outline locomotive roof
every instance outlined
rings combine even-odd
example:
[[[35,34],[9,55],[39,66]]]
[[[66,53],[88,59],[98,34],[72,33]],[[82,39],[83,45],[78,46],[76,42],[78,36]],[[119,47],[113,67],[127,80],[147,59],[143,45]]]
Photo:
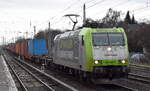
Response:
[[[70,37],[71,36],[75,36],[79,35],[79,34],[81,30],[78,30],[74,31],[69,31],[59,35],[59,38]]]
[[[77,30],[73,31],[69,31],[62,34],[57,35],[55,38],[56,39],[69,37],[73,36],[84,35],[87,33],[98,32],[123,32],[125,31],[121,28],[84,28]]]
[[[80,35],[85,35],[87,33],[100,32],[98,33],[103,32],[124,32],[123,28],[83,28],[81,32],[80,31]]]

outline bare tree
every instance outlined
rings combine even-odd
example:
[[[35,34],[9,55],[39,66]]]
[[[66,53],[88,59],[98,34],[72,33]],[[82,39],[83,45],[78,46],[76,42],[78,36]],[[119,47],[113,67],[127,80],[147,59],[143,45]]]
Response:
[[[102,20],[102,24],[103,24],[107,27],[114,27],[119,25],[117,24],[121,21],[120,17],[121,13],[120,11],[115,11],[110,8],[107,13],[106,15]]]

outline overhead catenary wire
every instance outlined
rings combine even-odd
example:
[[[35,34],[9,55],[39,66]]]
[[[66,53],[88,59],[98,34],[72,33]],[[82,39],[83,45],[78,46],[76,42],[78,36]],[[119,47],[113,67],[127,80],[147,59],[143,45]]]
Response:
[[[53,16],[51,20],[52,20],[57,17],[60,13],[63,13],[67,11],[73,7],[74,3],[67,7],[67,8],[66,8],[62,11],[57,14],[55,16]],[[107,0],[101,0],[93,4],[90,6],[86,8],[91,8],[91,7],[94,7],[96,5],[100,4],[101,3]],[[61,20],[61,18],[57,21],[56,22],[52,22],[52,24],[51,25],[53,25],[59,23],[59,22],[62,22],[60,21]],[[96,0],[90,0],[91,1],[85,2],[87,4],[87,3],[89,4],[90,3]],[[82,9],[79,11],[75,13],[79,13],[82,12]],[[75,3],[78,3],[78,2],[75,2]],[[78,0],[81,1],[81,0]],[[82,8],[82,7],[81,8]]]
[[[51,25],[53,25],[57,23],[59,23],[62,18],[61,16],[57,21],[52,23]]]
[[[106,1],[107,0],[101,0],[87,7],[86,10],[100,4]],[[59,20],[56,22],[52,24],[55,24],[61,22]],[[82,12],[82,8],[80,11],[79,11],[75,13],[79,13]],[[123,3],[124,5],[124,2],[120,2],[122,3],[118,3],[121,4]],[[115,4],[113,7],[116,6]],[[126,0],[128,1],[130,0]],[[117,5],[118,5],[118,4],[117,4]]]
[[[95,6],[104,2],[104,1],[108,1],[106,0],[101,0],[97,2],[96,2],[93,4],[89,6],[87,6],[88,3],[84,3],[86,4],[87,7],[86,10]],[[76,12],[77,13],[83,12],[82,11],[83,4],[81,8],[81,9]]]
[[[85,9],[87,9],[91,8],[95,6],[104,2],[105,1],[107,0],[102,0],[98,2],[97,2],[90,6]]]
[[[100,1],[99,1],[95,3],[90,6],[89,6],[85,9],[87,10],[97,5],[104,3],[104,2],[108,0],[102,0]],[[109,8],[114,8],[127,3],[131,0],[127,0],[122,2],[121,2]],[[79,13],[83,11],[81,10],[77,12],[75,13]],[[97,12],[99,13],[95,13],[97,14],[101,13],[101,12]],[[102,12],[105,11],[107,10],[103,10]],[[94,14],[93,13],[93,15],[94,15]]]
[[[87,9],[88,9],[95,6],[96,5],[97,5],[105,1],[106,0],[101,0],[97,2],[86,8]],[[51,25],[61,22],[59,20],[55,22]],[[79,13],[82,12],[82,9],[77,12],[75,13]],[[92,1],[92,0],[88,2],[87,3],[93,2]]]
[[[147,1],[145,6],[143,7],[137,8],[132,10],[132,11],[134,15],[137,15],[142,18],[138,18],[140,19],[144,18],[145,20],[145,16],[146,17],[150,16],[150,15],[143,15],[141,16],[140,14],[144,14],[144,12],[147,12],[149,10],[150,6],[148,5],[148,1]],[[142,10],[142,13],[141,12]]]
[[[115,8],[121,6],[130,2],[132,0],[125,0],[127,1],[119,2],[119,3],[112,6],[109,8]],[[89,6],[88,5],[86,9],[88,9],[100,4],[104,2],[105,1],[107,0],[103,0],[99,1]],[[94,1],[96,0],[91,1],[93,0],[91,0],[86,3],[90,3]],[[82,12],[82,8],[80,11],[79,11],[75,13],[79,13]],[[104,10],[95,14],[96,15],[104,11],[106,10]],[[59,21],[56,22],[59,23]],[[136,11],[138,10],[137,8]],[[57,23],[52,23],[55,24]],[[140,9],[139,8],[139,10],[140,10]]]
[[[142,10],[145,10],[149,8],[150,8],[150,6],[145,6],[147,7],[143,7],[132,10],[133,11],[135,12],[133,13],[138,12]]]
[[[141,17],[149,17],[150,19],[150,15],[145,15],[143,16]]]
[[[83,3],[87,4],[92,2],[96,0],[90,0],[86,2]]]
[[[48,20],[41,22],[37,24],[32,24],[32,27],[35,26],[43,25],[44,22],[46,26],[48,22],[49,24],[50,20],[52,22],[53,20],[57,20],[55,18],[59,16],[57,15],[60,15],[65,12],[69,10],[75,5],[77,5],[77,3],[78,3],[82,0],[76,0],[76,2],[74,2],[70,5],[69,5],[55,15],[53,16]],[[59,19],[58,21],[54,22],[50,25],[52,25],[57,23],[61,20]],[[33,20],[32,22],[34,22]]]
[[[137,14],[139,11],[148,9],[149,8],[150,8],[149,4],[148,6],[147,4],[146,6],[138,8],[131,10],[133,13],[133,15]],[[146,16],[148,16],[147,14]],[[130,10],[129,9],[129,11],[130,11]],[[140,12],[140,14],[141,14],[141,13]],[[142,14],[143,14],[143,13],[142,12]]]
[[[120,6],[129,2],[131,0],[127,0],[122,2],[121,2],[117,4],[110,7],[108,8],[114,8]],[[96,15],[102,12],[106,11],[106,9],[103,10],[97,13],[96,13],[92,15]]]
[[[121,6],[130,2],[132,0],[124,0],[126,1],[122,1],[116,4],[111,6],[112,7],[108,7],[114,9],[115,8]],[[93,15],[98,15],[98,14],[106,11],[109,9],[107,7],[107,10],[105,9],[104,9],[99,12],[91,14]]]
[[[77,0],[77,1],[66,7],[66,8],[59,12],[50,19],[53,19],[59,15],[60,14],[64,13],[64,12],[69,10],[70,9],[75,5],[77,5],[77,3],[78,3],[82,0]]]
[[[77,2],[73,3],[60,12],[58,13],[54,16],[51,18],[53,19],[59,15],[60,14],[64,13],[64,12],[69,10],[70,9],[75,5],[77,5],[77,3],[78,3],[82,0],[78,0]],[[88,4],[94,1],[98,1],[96,0],[91,0],[87,2],[83,2],[86,4]],[[95,4],[89,7],[87,8],[89,8],[100,3],[101,1],[105,1],[106,0],[101,0],[100,2],[94,3]],[[83,6],[83,5],[82,4],[82,6]],[[81,10],[80,11],[81,13]]]

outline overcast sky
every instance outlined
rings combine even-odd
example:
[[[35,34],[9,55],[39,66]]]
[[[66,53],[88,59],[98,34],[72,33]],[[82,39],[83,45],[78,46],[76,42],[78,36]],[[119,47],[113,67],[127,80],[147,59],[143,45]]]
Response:
[[[106,13],[109,8],[113,8],[115,10],[122,11],[122,16],[124,19],[125,14],[129,9],[132,15],[133,14],[134,14],[136,19],[140,20],[145,18],[150,19],[150,8],[147,7],[147,5],[150,6],[150,4],[146,4],[148,2],[150,3],[150,0],[0,0],[0,39],[0,43],[2,43],[2,38],[3,36],[7,38],[6,41],[8,42],[12,40],[14,38],[25,35],[25,32],[28,32],[28,37],[33,35],[33,26],[36,26],[37,30],[37,32],[42,29],[44,29],[48,27],[48,22],[51,22],[51,28],[58,29],[70,29],[72,28],[72,24],[68,18],[64,17],[62,17],[66,14],[73,13],[81,15],[78,19],[79,21],[78,25],[82,25],[82,8],[84,3],[86,3],[86,16],[91,18],[94,19],[100,19],[104,17]]]

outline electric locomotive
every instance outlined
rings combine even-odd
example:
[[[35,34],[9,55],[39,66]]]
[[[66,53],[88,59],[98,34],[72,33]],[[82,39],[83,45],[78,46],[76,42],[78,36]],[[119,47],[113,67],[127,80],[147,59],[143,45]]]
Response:
[[[72,73],[78,75],[85,77],[100,78],[116,78],[127,77],[128,71],[129,73],[128,63],[129,53],[128,51],[127,38],[123,28],[83,28],[78,30],[66,32],[62,34],[57,35],[54,39],[54,44],[52,54],[53,60],[53,64],[54,64],[60,68]]]

